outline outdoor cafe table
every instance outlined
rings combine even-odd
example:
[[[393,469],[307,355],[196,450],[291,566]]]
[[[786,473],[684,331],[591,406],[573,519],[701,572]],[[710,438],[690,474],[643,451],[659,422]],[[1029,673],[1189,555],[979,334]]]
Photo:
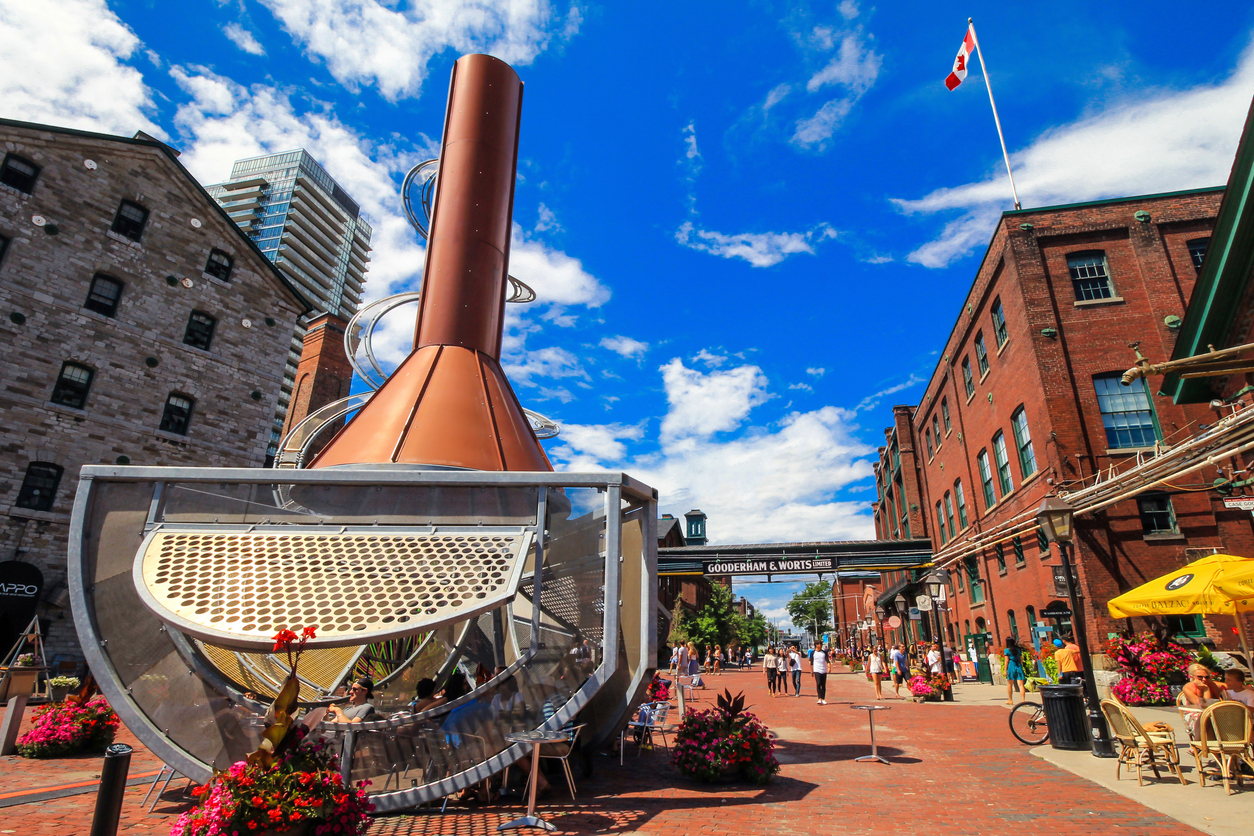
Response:
[[[850,709],[867,711],[870,724],[871,748],[871,754],[867,756],[862,756],[855,759],[856,762],[871,761],[877,761],[884,764],[889,764],[890,762],[878,755],[875,736],[874,717],[874,712],[881,710],[890,710],[890,706],[874,705],[852,705]]]
[[[564,730],[540,730],[533,731],[514,732],[505,735],[505,739],[511,743],[521,744],[530,743],[533,749],[529,788],[529,801],[526,815],[498,826],[498,831],[524,827],[538,827],[552,832],[556,827],[535,815],[535,805],[539,772],[540,748],[542,744],[569,741],[572,732]]]

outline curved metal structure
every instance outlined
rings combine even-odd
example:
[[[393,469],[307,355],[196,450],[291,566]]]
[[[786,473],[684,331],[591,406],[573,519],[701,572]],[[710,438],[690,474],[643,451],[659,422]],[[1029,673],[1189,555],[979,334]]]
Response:
[[[489,56],[475,55],[457,61],[446,118],[439,180],[427,179],[431,217],[423,291],[377,302],[360,312],[345,340],[351,357],[364,348],[367,365],[354,364],[373,390],[325,405],[296,425],[284,441],[274,469],[84,467],[69,534],[69,581],[75,624],[92,673],[131,731],[170,766],[199,781],[241,759],[258,746],[266,707],[245,694],[270,694],[290,673],[270,651],[277,630],[316,627],[299,672],[301,701],[322,705],[373,644],[391,647],[366,662],[387,661],[374,702],[383,720],[318,726],[315,731],[340,745],[345,781],[371,780],[376,810],[399,810],[470,786],[529,753],[504,739],[509,732],[559,727],[578,716],[590,746],[612,739],[644,696],[656,659],[656,492],[621,473],[554,474],[538,440],[557,434],[556,424],[519,406],[499,362],[504,303],[528,291],[506,275],[522,86],[512,68]],[[394,373],[385,375],[370,342],[380,317],[410,301],[420,305],[414,351]],[[458,697],[420,714],[409,710],[411,696],[424,679]],[[330,428],[340,428],[328,445],[317,444]]]

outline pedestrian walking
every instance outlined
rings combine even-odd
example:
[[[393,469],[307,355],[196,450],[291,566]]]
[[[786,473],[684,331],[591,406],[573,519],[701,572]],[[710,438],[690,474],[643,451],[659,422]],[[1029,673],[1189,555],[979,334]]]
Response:
[[[712,654],[712,671],[716,674],[721,673],[722,649],[720,645],[715,645]]]
[[[815,681],[817,696],[817,704],[826,706],[826,686],[829,664],[828,655],[823,643],[819,642],[815,646],[811,661],[812,671]]]
[[[882,675],[884,672],[885,664],[882,652],[882,648],[875,648],[871,650],[867,660],[866,668],[873,682],[875,690],[875,697],[878,701],[883,699],[882,690]]]
[[[776,694],[777,662],[773,647],[768,646],[763,657],[763,670],[765,671],[768,691],[773,697]]]
[[[1006,675],[1008,691],[1008,698],[1005,705],[1014,705],[1013,695],[1017,684],[1020,695],[1020,701],[1026,701],[1026,675],[1022,666],[1021,661],[1023,651],[1014,636],[1007,636],[1005,648],[1003,652],[1006,663]]]
[[[679,671],[678,667],[679,663],[680,647],[679,645],[674,645],[671,650],[671,654],[669,663],[668,670],[673,675],[677,676]]]
[[[791,674],[794,692],[793,696],[798,698],[800,694],[802,666],[801,661],[801,654],[795,645],[790,650],[788,656],[788,663]]]
[[[782,694],[787,696],[788,690],[788,652],[786,647],[780,646],[777,650],[776,658],[777,678],[777,695]]]
[[[900,686],[908,682],[909,672],[909,659],[906,652],[906,647],[904,643],[896,645],[891,655],[891,661],[895,695],[900,698]]]
[[[692,687],[704,687],[701,677],[701,665],[699,659],[699,655],[695,643],[689,642],[688,646],[689,664],[689,673]]]
[[[926,658],[928,669],[931,674],[944,674],[944,668],[943,656],[939,643],[933,643],[931,650],[927,653]]]

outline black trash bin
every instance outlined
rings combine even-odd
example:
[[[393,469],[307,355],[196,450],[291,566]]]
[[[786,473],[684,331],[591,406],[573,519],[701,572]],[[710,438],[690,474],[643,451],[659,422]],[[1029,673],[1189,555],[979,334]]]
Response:
[[[1049,743],[1054,749],[1073,750],[1086,750],[1091,748],[1091,739],[1081,685],[1072,684],[1060,685],[1040,685],[1043,708],[1049,733]]]

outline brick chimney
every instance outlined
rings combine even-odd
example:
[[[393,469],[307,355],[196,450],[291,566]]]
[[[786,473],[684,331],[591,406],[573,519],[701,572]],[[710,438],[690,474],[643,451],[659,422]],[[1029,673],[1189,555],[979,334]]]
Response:
[[[301,358],[296,372],[292,395],[285,418],[283,433],[285,437],[295,425],[313,411],[331,402],[348,396],[353,374],[344,349],[344,338],[347,321],[331,313],[321,313],[309,322],[304,338]]]

